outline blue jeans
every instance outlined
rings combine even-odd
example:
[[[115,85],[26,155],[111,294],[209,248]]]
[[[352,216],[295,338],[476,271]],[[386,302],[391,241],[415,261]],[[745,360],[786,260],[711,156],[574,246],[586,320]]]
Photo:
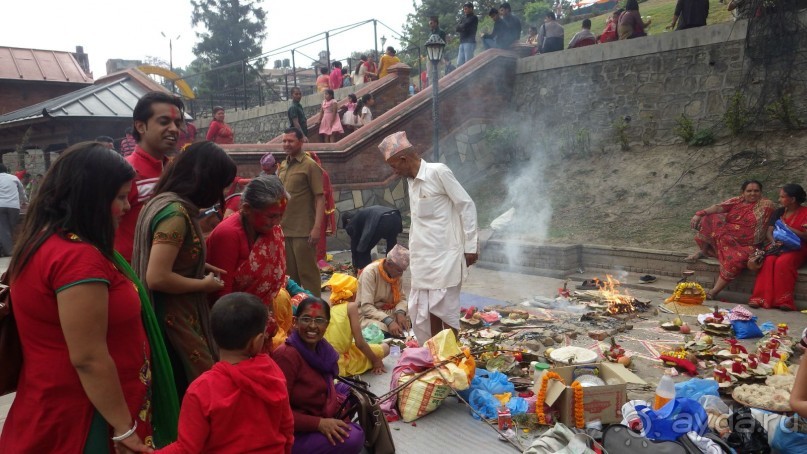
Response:
[[[475,50],[476,43],[460,43],[458,56],[457,63],[457,68],[461,65],[472,58],[473,58]]]

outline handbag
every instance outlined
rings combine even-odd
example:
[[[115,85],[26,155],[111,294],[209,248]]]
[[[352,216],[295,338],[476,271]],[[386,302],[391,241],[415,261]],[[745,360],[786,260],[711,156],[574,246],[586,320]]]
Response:
[[[773,234],[774,240],[782,243],[783,250],[788,251],[801,249],[801,239],[792,231],[784,223],[781,219],[778,219],[775,224]]]
[[[361,426],[365,436],[365,448],[371,454],[395,454],[394,442],[385,416],[380,406],[380,398],[369,390],[369,384],[357,379],[342,377],[336,377],[338,381],[350,387],[351,392],[343,403],[337,415],[339,419],[348,418]]]
[[[22,367],[22,349],[16,323],[12,312],[9,282],[7,271],[0,276],[0,396],[8,394],[16,391],[19,377]]]

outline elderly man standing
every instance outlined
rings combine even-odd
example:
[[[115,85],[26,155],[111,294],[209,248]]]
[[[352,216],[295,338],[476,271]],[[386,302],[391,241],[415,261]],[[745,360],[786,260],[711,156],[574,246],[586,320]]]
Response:
[[[321,235],[322,224],[325,218],[325,202],[323,184],[323,170],[312,158],[302,151],[303,135],[298,128],[287,128],[282,137],[283,148],[288,157],[280,163],[277,174],[290,196],[281,224],[285,237],[287,274],[304,288],[319,297],[321,293],[321,281],[316,256],[316,248]]]
[[[384,332],[395,337],[404,337],[406,331],[410,329],[410,323],[407,317],[407,299],[402,293],[401,277],[410,264],[409,250],[397,244],[388,254],[386,259],[377,260],[364,268],[358,279],[358,289],[356,299],[359,305],[362,329],[374,323]]]
[[[412,282],[409,300],[409,313],[418,342],[422,344],[446,326],[451,327],[455,332],[459,329],[460,291],[463,278],[467,276],[467,267],[472,265],[478,260],[477,243],[477,216],[475,204],[446,165],[439,163],[429,163],[419,158],[404,132],[397,132],[385,138],[379,147],[387,163],[397,175],[407,178],[411,219],[409,243],[411,254],[411,274]]]

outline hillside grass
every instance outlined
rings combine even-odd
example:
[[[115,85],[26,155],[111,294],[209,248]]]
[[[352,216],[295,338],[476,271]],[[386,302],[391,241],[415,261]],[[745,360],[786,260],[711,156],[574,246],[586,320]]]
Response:
[[[671,23],[676,5],[676,0],[649,0],[646,2],[640,3],[639,8],[640,13],[643,17],[651,16],[652,20],[652,24],[645,30],[650,35],[654,35],[666,32],[665,27]],[[721,3],[717,0],[710,0],[709,5],[709,15],[707,21],[707,25],[733,20],[732,14],[727,9],[728,0],[724,3]],[[608,12],[591,18],[592,26],[592,31],[595,35],[599,36],[604,29],[607,19],[612,13]],[[576,32],[580,31],[582,20],[569,23],[564,26],[565,33],[564,34],[567,43]]]

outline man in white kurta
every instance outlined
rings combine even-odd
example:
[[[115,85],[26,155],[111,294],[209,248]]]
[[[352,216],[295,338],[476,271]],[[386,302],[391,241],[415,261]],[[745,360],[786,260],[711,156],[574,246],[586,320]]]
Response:
[[[477,243],[477,218],[475,204],[447,166],[439,163],[429,163],[423,160],[415,153],[404,132],[399,132],[386,137],[379,147],[388,163],[398,175],[407,177],[409,193],[411,224],[409,237],[411,284],[409,300],[409,313],[416,338],[421,345],[446,326],[459,330],[460,292],[462,281],[467,275],[467,266],[473,265],[478,260]]]

